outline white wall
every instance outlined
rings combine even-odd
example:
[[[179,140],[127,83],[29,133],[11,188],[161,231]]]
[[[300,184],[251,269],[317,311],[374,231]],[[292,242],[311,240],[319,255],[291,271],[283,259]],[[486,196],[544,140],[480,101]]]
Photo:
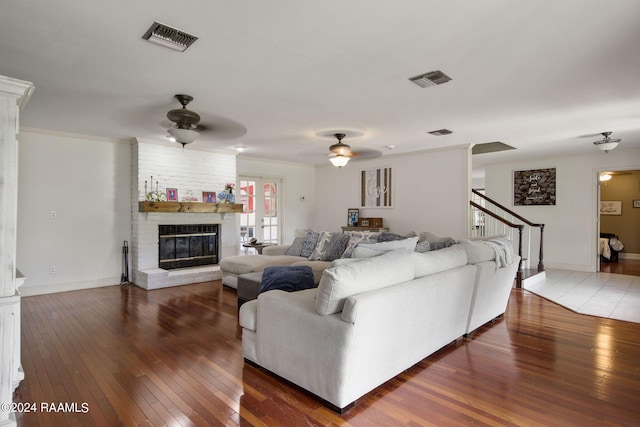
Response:
[[[586,154],[568,157],[539,159],[503,164],[487,165],[485,171],[485,184],[487,196],[510,208],[531,221],[545,224],[544,243],[544,267],[585,271],[597,271],[598,208],[597,175],[600,171],[611,170],[640,169],[640,149],[625,149],[621,147],[606,154],[599,151]],[[535,169],[556,167],[557,191],[557,202],[555,206],[513,206],[513,171]]]
[[[332,166],[327,162],[326,166],[317,167],[316,176],[316,200],[317,210],[314,228],[318,230],[335,231],[347,225],[347,209],[352,208],[359,208],[361,217],[382,217],[384,226],[394,233],[403,234],[413,231],[429,231],[441,236],[459,238],[468,236],[468,220],[470,188],[470,149],[466,147],[455,147],[450,149],[425,151],[408,155],[397,155],[363,161],[353,161],[341,169]],[[376,168],[390,165],[393,169],[394,190],[394,208],[360,208],[360,174],[361,169]]]
[[[315,169],[311,166],[265,160],[237,157],[237,175],[263,176],[261,177],[281,178],[283,182],[281,206],[283,213],[283,219],[284,227],[281,241],[286,244],[293,242],[295,229],[313,228],[316,211],[315,184]]]
[[[131,230],[130,176],[131,146],[130,141],[120,142],[88,137],[29,131],[21,131],[19,149],[17,265],[28,279],[21,289],[22,295],[29,295],[119,284],[122,270],[122,245],[124,240],[130,240]],[[50,219],[50,211],[56,211],[57,219]],[[56,274],[50,274],[50,266],[55,266]]]

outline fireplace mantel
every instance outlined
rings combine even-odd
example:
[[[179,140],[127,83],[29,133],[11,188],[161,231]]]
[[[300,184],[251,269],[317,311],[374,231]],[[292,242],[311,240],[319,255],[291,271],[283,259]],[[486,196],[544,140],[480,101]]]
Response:
[[[243,204],[225,203],[182,202],[163,202],[141,201],[139,204],[139,212],[175,213],[218,213],[222,214],[229,213],[241,213],[243,210]]]

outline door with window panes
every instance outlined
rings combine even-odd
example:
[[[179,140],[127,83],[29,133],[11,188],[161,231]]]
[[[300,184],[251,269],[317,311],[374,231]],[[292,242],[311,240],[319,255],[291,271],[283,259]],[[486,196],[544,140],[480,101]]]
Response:
[[[240,199],[243,206],[243,211],[240,216],[240,244],[249,242],[251,238],[256,238],[258,242],[273,244],[277,244],[280,239],[280,226],[279,222],[280,212],[280,198],[279,194],[282,180],[263,177],[240,176]]]

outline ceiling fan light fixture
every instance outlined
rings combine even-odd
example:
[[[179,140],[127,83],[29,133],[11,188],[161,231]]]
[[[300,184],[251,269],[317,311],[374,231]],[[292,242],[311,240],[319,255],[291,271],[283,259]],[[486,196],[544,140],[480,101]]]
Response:
[[[618,146],[619,142],[594,142],[598,148],[606,153],[614,149]]]
[[[350,158],[343,155],[338,155],[334,157],[332,157],[329,159],[333,166],[340,168],[344,166],[348,163],[349,159]]]
[[[621,140],[619,139],[612,139],[609,137],[612,132],[602,132],[603,139],[599,141],[595,141],[593,144],[597,146],[601,151],[607,153],[617,147]]]
[[[171,110],[167,114],[167,118],[176,124],[176,126],[167,130],[167,131],[173,138],[177,142],[183,145],[183,149],[186,144],[192,143],[199,135],[199,134],[195,129],[200,120],[200,116],[196,113],[187,109],[186,107],[193,99],[191,95],[178,94],[174,96],[181,104],[183,108]]]
[[[196,131],[191,129],[177,128],[171,128],[167,131],[173,138],[177,142],[183,145],[183,146],[187,144],[192,143],[200,134]]]
[[[338,139],[338,143],[334,144],[330,146],[330,150],[332,157],[329,159],[332,164],[337,167],[340,168],[344,166],[348,163],[351,154],[351,149],[349,145],[342,143],[342,139],[347,135],[343,133],[335,133],[334,136]]]

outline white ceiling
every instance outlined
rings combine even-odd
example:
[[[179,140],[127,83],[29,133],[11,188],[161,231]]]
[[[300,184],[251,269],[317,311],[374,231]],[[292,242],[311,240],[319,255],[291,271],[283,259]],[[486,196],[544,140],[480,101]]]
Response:
[[[335,141],[316,136],[319,131],[348,130],[364,134],[347,142],[354,151],[369,149],[395,154],[446,146],[501,141],[518,149],[507,152],[474,156],[474,165],[523,157],[593,152],[600,132],[613,131],[612,138],[623,138],[618,150],[640,145],[640,0],[492,0],[462,1],[408,0],[327,0],[323,1],[119,0],[3,0],[0,16],[0,74],[33,82],[37,89],[20,118],[23,127],[119,139],[137,137],[167,140],[167,110],[180,107],[172,95],[185,92],[195,98],[189,107],[214,129],[203,133],[193,145],[223,148],[246,146],[245,156],[318,164],[327,162],[328,146]],[[141,37],[155,20],[200,37],[186,52],[180,53],[144,41]],[[439,69],[454,79],[444,85],[423,89],[408,81],[411,76]],[[432,136],[426,132],[443,128],[455,131],[451,136]]]

